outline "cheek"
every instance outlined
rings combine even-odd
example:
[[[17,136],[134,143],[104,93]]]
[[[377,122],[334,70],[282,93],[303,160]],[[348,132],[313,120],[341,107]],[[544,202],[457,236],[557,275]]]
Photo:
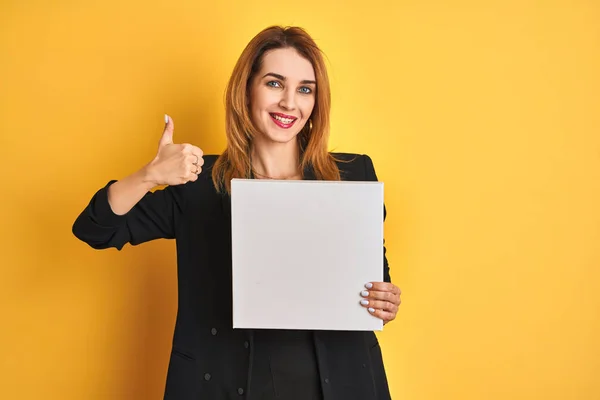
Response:
[[[257,122],[260,121],[262,117],[262,113],[264,109],[264,105],[262,100],[260,96],[253,96],[253,100],[251,104],[251,111],[252,117],[256,123]]]
[[[255,103],[252,104],[251,114],[252,112],[252,117],[255,121],[256,122],[260,118],[261,112],[260,107]]]
[[[250,99],[250,108],[253,118],[259,118],[264,107],[265,100],[265,96],[263,92],[260,87],[254,86],[252,92]]]
[[[277,97],[270,93],[261,90],[257,90],[254,94],[252,100],[252,111],[254,115],[258,117],[270,107],[274,104],[277,104],[278,100]]]
[[[309,97],[302,99],[302,100],[299,104],[301,109],[302,115],[303,118],[308,119],[312,113],[313,110],[315,105],[315,97]]]

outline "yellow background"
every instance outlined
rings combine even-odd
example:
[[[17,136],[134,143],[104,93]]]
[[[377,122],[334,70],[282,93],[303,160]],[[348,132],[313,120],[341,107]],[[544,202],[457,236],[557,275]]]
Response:
[[[0,244],[0,396],[4,399],[144,400],[161,399],[176,308],[174,242],[158,241],[120,252],[92,250],[71,235],[71,224],[95,191],[109,180],[133,172],[154,156],[166,112],[175,119],[175,141],[196,143],[210,154],[223,149],[223,90],[236,58],[253,35],[270,24],[296,24],[307,28],[328,56],[333,92],[332,150],[369,153],[384,184],[388,213],[386,235],[393,280],[405,291],[399,318],[380,335],[394,400],[600,399],[600,2],[592,0],[520,1],[371,1],[367,2],[299,1],[65,1],[1,1],[0,6],[0,164],[2,175]]]

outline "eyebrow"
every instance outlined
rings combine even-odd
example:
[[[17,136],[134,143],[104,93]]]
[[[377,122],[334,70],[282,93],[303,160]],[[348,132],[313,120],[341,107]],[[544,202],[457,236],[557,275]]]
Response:
[[[270,72],[266,74],[262,77],[264,78],[268,76],[271,76],[283,81],[287,80],[286,79],[286,77],[282,76],[282,75]],[[304,84],[311,84],[316,85],[316,81],[312,80],[303,80],[299,83]]]

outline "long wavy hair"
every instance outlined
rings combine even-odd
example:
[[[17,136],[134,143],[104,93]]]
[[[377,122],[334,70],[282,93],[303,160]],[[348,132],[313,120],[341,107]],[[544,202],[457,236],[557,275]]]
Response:
[[[271,26],[258,33],[249,43],[243,51],[234,68],[226,89],[225,98],[227,148],[213,165],[212,178],[217,191],[230,193],[232,178],[251,178],[253,173],[250,156],[252,139],[259,134],[250,117],[249,93],[252,80],[260,69],[264,54],[270,50],[286,48],[293,48],[311,63],[316,76],[316,95],[314,108],[308,121],[298,134],[297,139],[299,144],[301,169],[304,173],[310,167],[318,180],[340,180],[340,173],[335,160],[328,150],[331,97],[329,80],[322,52],[307,32],[300,27],[291,27]]]

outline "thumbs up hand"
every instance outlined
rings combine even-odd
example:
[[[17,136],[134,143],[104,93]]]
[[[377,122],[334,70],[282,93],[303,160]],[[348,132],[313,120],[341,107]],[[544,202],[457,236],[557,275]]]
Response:
[[[186,183],[190,181],[196,181],[200,172],[204,161],[202,157],[203,153],[201,149],[190,144],[174,144],[173,139],[174,125],[173,121],[169,116],[165,115],[165,129],[160,139],[157,154],[153,160],[148,166],[152,180],[157,185],[177,185]]]

